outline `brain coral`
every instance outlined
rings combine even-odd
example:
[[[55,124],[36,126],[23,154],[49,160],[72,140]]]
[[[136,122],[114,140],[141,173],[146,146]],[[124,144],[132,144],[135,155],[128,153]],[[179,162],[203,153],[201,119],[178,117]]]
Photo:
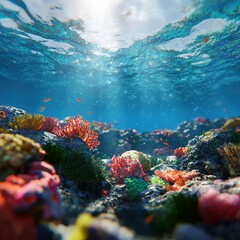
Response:
[[[127,151],[120,156],[123,157],[131,157],[132,160],[136,160],[141,164],[144,171],[147,171],[151,169],[151,161],[149,157],[144,153],[138,151],[132,150],[128,151]]]
[[[20,135],[16,135],[7,133],[2,133],[0,136],[0,179],[4,179],[7,176],[11,174],[17,173],[25,164],[33,160],[40,160],[44,154],[45,153],[38,143],[36,143],[32,140],[28,138],[24,137]]]

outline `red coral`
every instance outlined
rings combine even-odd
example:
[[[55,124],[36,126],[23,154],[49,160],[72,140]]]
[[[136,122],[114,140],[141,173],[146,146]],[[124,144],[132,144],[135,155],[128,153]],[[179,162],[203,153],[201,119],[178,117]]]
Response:
[[[113,156],[112,159],[112,164],[108,164],[108,168],[109,166],[110,168],[111,173],[116,180],[116,183],[119,184],[123,184],[125,178],[129,177],[133,177],[142,178],[145,182],[149,181],[148,177],[144,172],[141,165],[137,160],[133,160],[129,157],[119,157]]]
[[[45,117],[45,120],[42,125],[40,129],[42,131],[46,131],[52,133],[54,133],[54,129],[55,130],[58,128],[59,122],[57,118],[47,117]]]
[[[167,171],[162,172],[159,170],[155,170],[155,175],[164,180],[168,182],[174,184],[172,185],[168,185],[164,187],[169,191],[171,190],[176,191],[181,190],[185,185],[188,180],[197,176],[199,174],[194,170],[193,170],[189,172],[182,171],[171,169],[165,170]]]
[[[100,143],[99,144],[98,137],[98,133],[92,130],[89,130],[90,124],[88,121],[84,121],[81,116],[77,117],[76,117],[68,119],[66,125],[62,128],[60,128],[60,127],[54,130],[54,134],[55,134],[60,137],[69,138],[79,138],[84,142],[85,142],[90,149],[96,148]]]
[[[206,192],[198,198],[198,210],[199,214],[203,220],[205,222],[211,224],[216,224],[222,221],[240,219],[240,197],[236,194],[220,193],[218,190],[211,188]]]
[[[177,158],[181,158],[183,156],[187,154],[187,148],[185,147],[180,147],[174,150],[174,154]]]

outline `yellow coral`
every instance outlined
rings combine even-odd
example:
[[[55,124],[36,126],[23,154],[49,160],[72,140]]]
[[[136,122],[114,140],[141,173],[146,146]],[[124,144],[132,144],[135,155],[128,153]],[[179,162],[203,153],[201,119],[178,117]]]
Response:
[[[84,240],[88,239],[88,230],[90,225],[93,220],[93,217],[88,213],[81,213],[77,219],[74,229],[68,240]]]
[[[0,128],[0,133],[11,133],[13,131],[10,129]]]
[[[147,171],[151,169],[151,162],[149,157],[144,153],[138,151],[132,150],[128,151],[127,151],[120,156],[123,157],[131,157],[132,160],[136,160],[142,165],[143,171]]]
[[[42,125],[45,120],[44,116],[39,114],[25,114],[18,116],[14,117],[14,122],[9,123],[9,127],[15,129],[25,129],[23,128],[34,130],[38,130],[40,129]]]
[[[39,144],[30,139],[17,134],[17,135],[6,133],[1,133],[0,136],[0,178],[3,179],[10,174],[16,173],[16,172],[30,160],[40,160],[43,155],[44,155],[44,151],[40,146]]]
[[[225,124],[220,128],[224,130],[233,129],[237,127],[240,127],[240,118],[231,118],[227,120],[226,120]]]

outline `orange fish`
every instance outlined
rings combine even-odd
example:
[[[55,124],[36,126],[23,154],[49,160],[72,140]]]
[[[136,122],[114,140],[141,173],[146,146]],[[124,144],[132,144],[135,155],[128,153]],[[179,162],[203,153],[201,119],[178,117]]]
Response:
[[[76,98],[76,101],[79,102],[82,100],[80,98]]]
[[[163,144],[169,146],[168,142],[163,142]]]
[[[90,111],[88,112],[86,113],[90,115],[93,113]]]
[[[44,102],[47,102],[51,100],[51,98],[46,98],[45,97]]]
[[[2,118],[6,118],[6,114],[5,111],[0,111],[0,120]]]
[[[217,102],[218,105],[221,105],[221,102]]]
[[[43,112],[45,108],[45,106],[40,106],[40,112]]]
[[[151,216],[147,216],[144,221],[145,221],[146,224],[148,224],[152,221],[152,217]]]
[[[207,36],[205,37],[204,37],[202,41],[205,43],[207,43],[209,41],[209,37]]]

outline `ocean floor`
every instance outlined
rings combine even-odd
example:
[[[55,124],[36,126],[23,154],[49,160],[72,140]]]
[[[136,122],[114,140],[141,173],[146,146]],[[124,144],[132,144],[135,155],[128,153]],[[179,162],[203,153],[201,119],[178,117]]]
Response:
[[[69,240],[91,240],[172,239],[181,240],[240,239],[240,118],[211,120],[199,117],[191,121],[183,121],[175,130],[163,129],[139,133],[133,129],[118,130],[112,124],[95,121],[91,123],[79,116],[61,120],[36,114],[30,114],[23,110],[10,106],[0,106],[0,240],[7,240],[54,240],[58,239]]]

